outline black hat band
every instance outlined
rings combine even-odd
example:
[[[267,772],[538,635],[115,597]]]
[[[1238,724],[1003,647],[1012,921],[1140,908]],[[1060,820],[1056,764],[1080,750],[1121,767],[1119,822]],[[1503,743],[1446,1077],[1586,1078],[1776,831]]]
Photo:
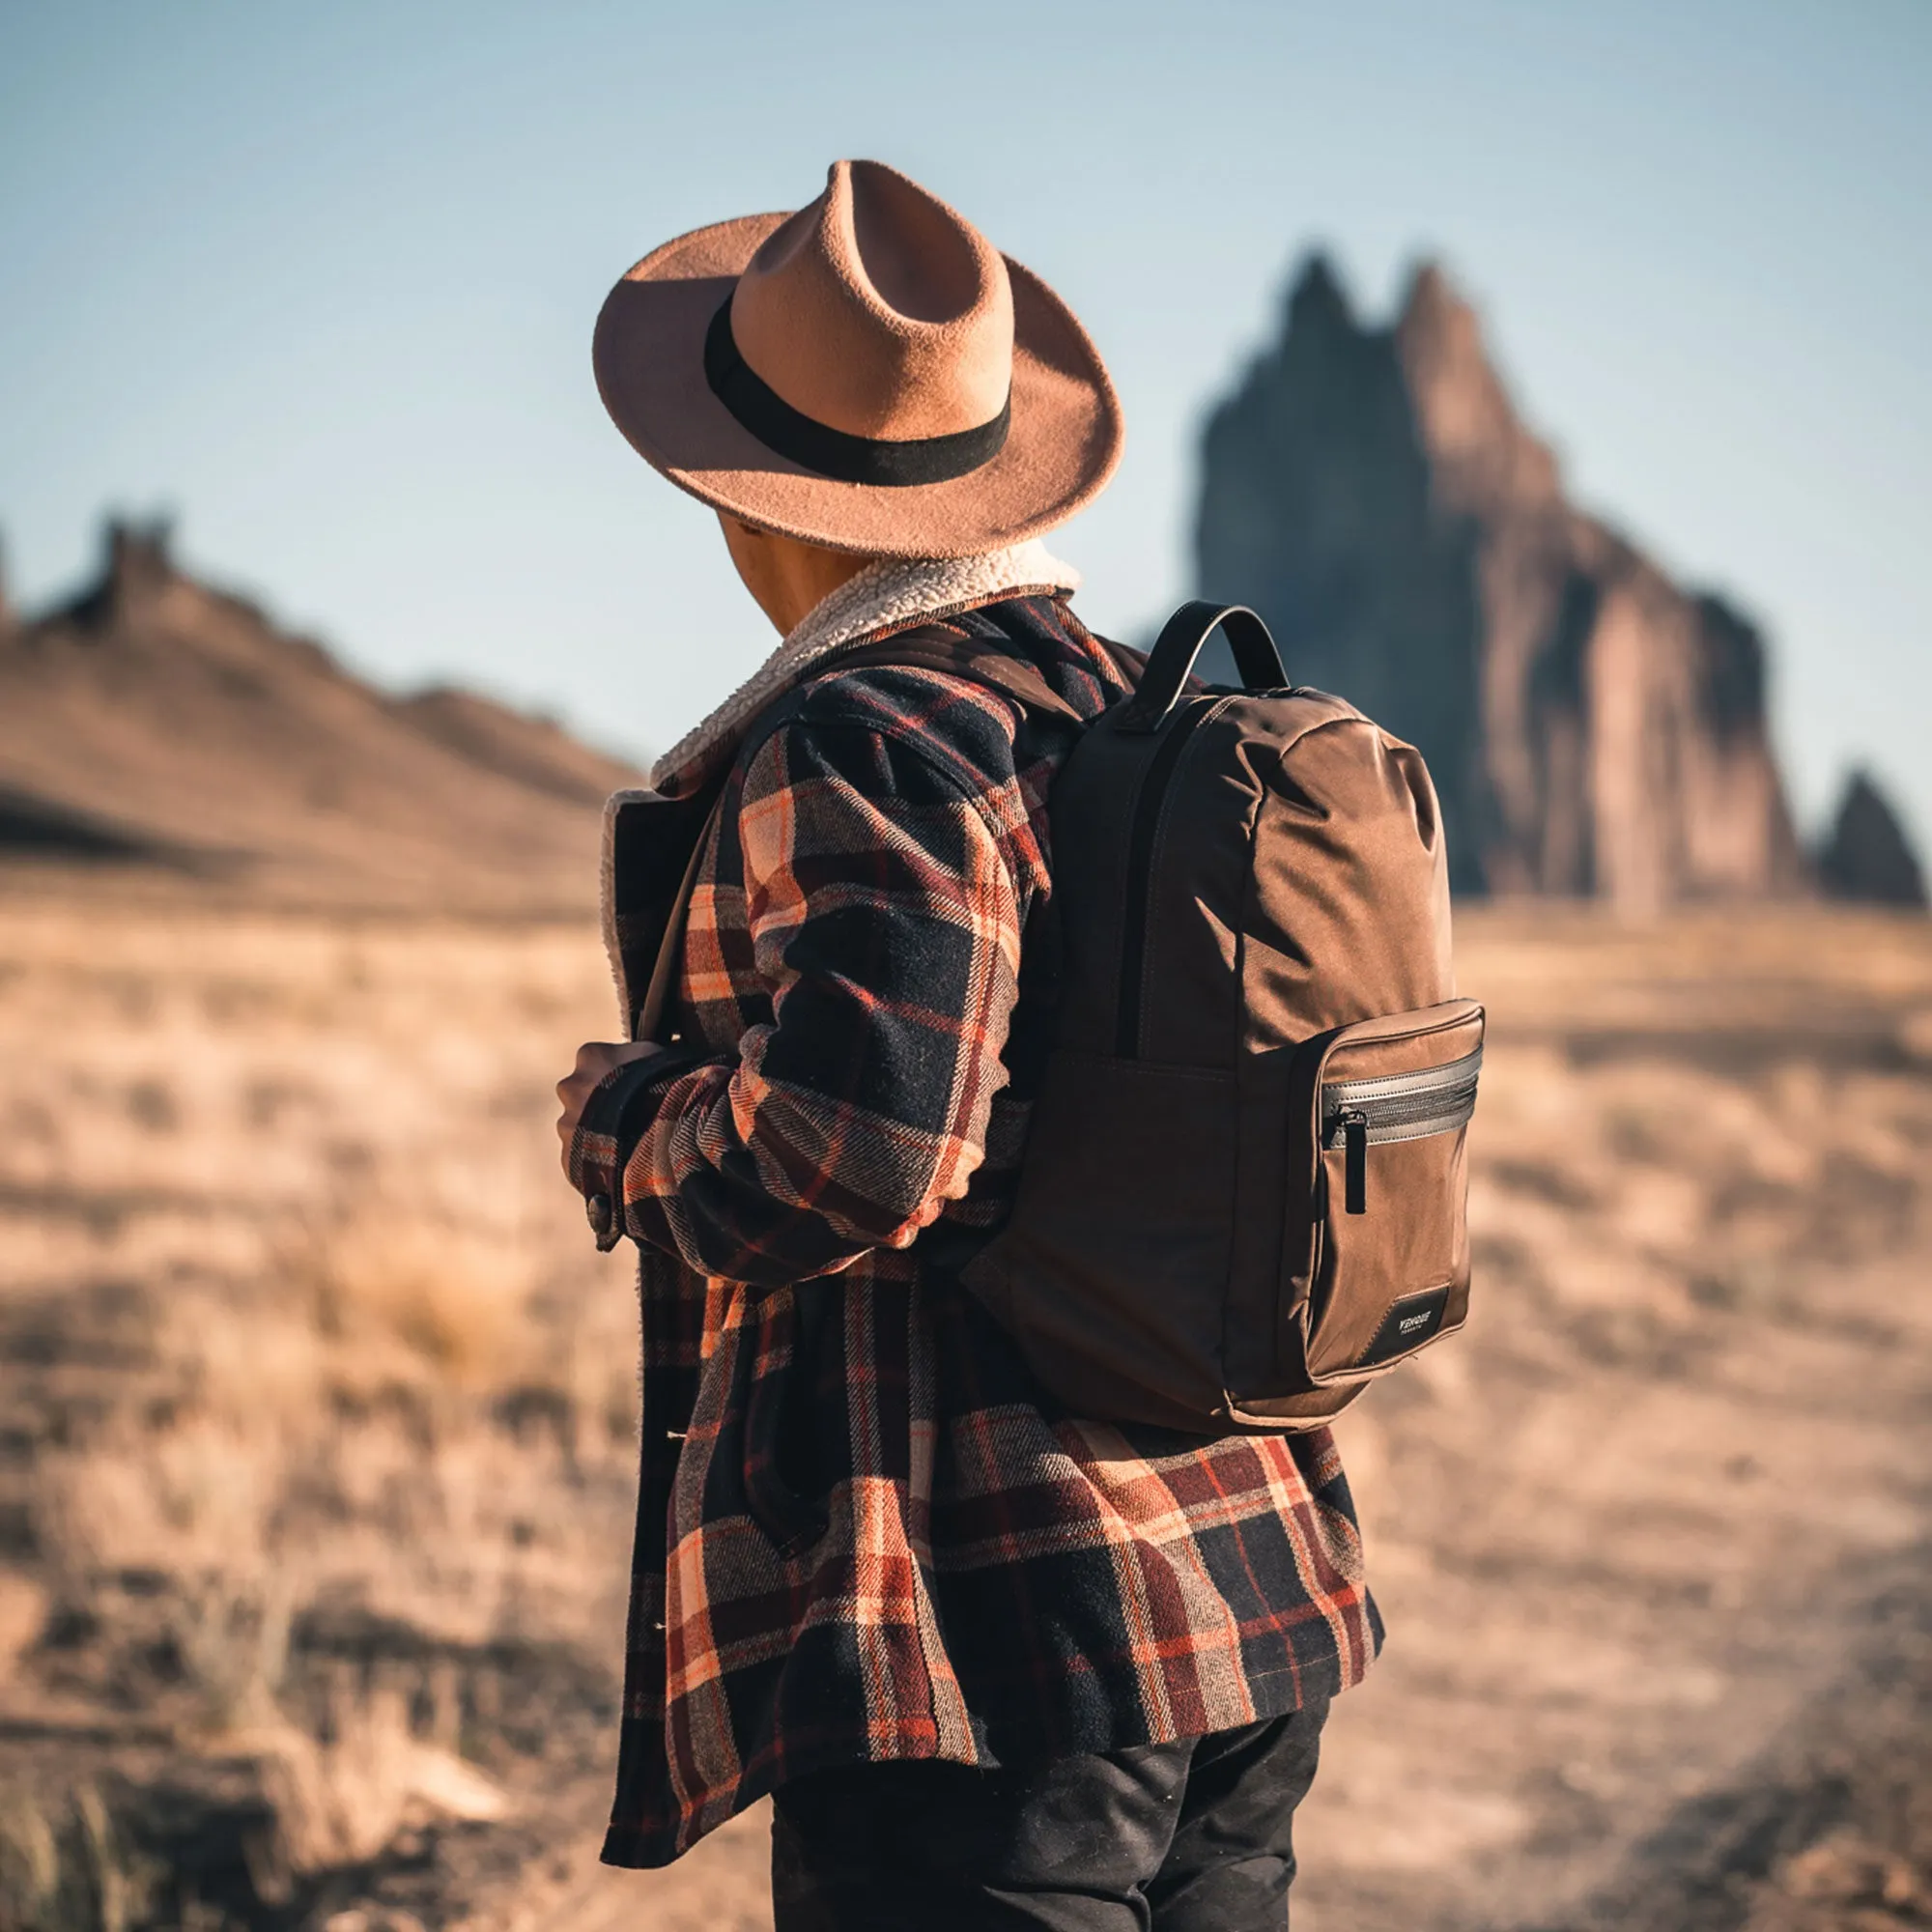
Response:
[[[704,372],[710,388],[733,417],[767,448],[825,477],[850,483],[893,487],[938,483],[967,474],[990,461],[1005,446],[1010,423],[1010,390],[997,416],[972,429],[929,438],[895,440],[855,436],[826,425],[799,412],[773,391],[742,358],[731,328],[728,296],[709,325],[704,349]]]

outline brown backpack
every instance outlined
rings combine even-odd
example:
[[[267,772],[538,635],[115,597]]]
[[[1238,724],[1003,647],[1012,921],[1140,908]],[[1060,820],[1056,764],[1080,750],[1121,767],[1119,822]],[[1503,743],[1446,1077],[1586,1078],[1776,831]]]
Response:
[[[1437,799],[1421,756],[1338,698],[1287,684],[1271,637],[1253,611],[1196,602],[1176,612],[1152,649],[1135,694],[1088,727],[1056,780],[1050,802],[1054,879],[1065,954],[1057,1040],[1033,1119],[1012,1216],[964,1277],[1014,1336],[1046,1387],[1083,1415],[1213,1431],[1309,1427],[1330,1418],[1368,1383],[1464,1321],[1469,1283],[1464,1144],[1482,1059],[1483,1009],[1454,996],[1446,859]],[[1218,625],[1234,647],[1246,691],[1186,691],[1196,654]]]
[[[1034,1112],[1012,1216],[963,1270],[963,1280],[1006,1326],[1045,1386],[1080,1415],[1209,1432],[1295,1430],[1324,1423],[1368,1384],[1464,1321],[1469,1283],[1464,1145],[1482,1059],[1483,1009],[1454,996],[1446,859],[1437,799],[1421,755],[1335,696],[1287,685],[1273,639],[1252,611],[1195,601],[1175,612],[1148,658],[1134,694],[1085,727],[1050,794],[1053,896],[1064,952],[1057,1037]],[[921,629],[841,657],[838,665],[921,664],[993,684],[1031,707],[1077,717],[1030,668],[954,634]],[[1188,689],[1195,657],[1217,626],[1232,643],[1246,690]],[[653,1022],[681,923],[675,907],[648,926],[657,966],[643,1022]]]

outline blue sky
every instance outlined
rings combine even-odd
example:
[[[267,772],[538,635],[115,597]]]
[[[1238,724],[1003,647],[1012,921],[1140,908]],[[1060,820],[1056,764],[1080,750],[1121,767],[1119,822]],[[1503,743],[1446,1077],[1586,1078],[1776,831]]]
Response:
[[[103,507],[175,510],[186,557],[328,639],[355,667],[400,684],[451,674],[551,708],[608,743],[664,746],[750,669],[772,640],[735,582],[707,514],[646,470],[604,419],[588,372],[589,328],[609,282],[656,242],[709,219],[810,199],[836,155],[889,158],[952,201],[1073,301],[1112,364],[1128,411],[1129,455],[1115,487],[1057,545],[1087,571],[1089,621],[1136,632],[1190,588],[1185,538],[1202,412],[1274,325],[1290,265],[1311,243],[1329,247],[1364,308],[1382,313],[1414,255],[1436,253],[1478,303],[1520,406],[1561,451],[1573,491],[1689,578],[1734,595],[1774,637],[1777,728],[1802,812],[1814,823],[1850,758],[1868,757],[1932,835],[1932,7],[1919,0],[1491,4],[888,5],[336,4],[0,0],[0,528],[17,599],[50,596],[84,569]]]

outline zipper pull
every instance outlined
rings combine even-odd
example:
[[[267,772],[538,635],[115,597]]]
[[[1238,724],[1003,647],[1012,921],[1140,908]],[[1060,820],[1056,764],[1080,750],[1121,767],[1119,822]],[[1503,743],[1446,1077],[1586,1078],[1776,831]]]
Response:
[[[1339,1114],[1338,1123],[1342,1130],[1345,1148],[1345,1208],[1350,1215],[1366,1214],[1366,1168],[1369,1121],[1366,1114],[1356,1109],[1348,1109]]]

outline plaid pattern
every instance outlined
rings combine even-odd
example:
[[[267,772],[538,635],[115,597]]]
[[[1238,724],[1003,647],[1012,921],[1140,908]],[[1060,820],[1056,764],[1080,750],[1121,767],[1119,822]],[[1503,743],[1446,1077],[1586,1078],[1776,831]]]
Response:
[[[641,1250],[644,1434],[618,1785],[606,1861],[661,1865],[775,1785],[817,1767],[937,1757],[977,1765],[1176,1740],[1270,1718],[1357,1682],[1380,1644],[1350,1498],[1328,1433],[1205,1439],[1070,1417],[1035,1383],[1008,1339],[951,1274],[1009,1204],[1053,1011],[1051,926],[1019,943],[1050,894],[1044,798],[1073,728],[948,674],[910,668],[838,670],[835,663],[780,702],[737,753],[695,895],[673,1020],[683,1046],[618,1070],[595,1098],[571,1157],[581,1190],[611,1194]],[[962,632],[998,641],[1089,717],[1122,690],[1113,667],[1059,598],[1025,596],[949,616]]]

